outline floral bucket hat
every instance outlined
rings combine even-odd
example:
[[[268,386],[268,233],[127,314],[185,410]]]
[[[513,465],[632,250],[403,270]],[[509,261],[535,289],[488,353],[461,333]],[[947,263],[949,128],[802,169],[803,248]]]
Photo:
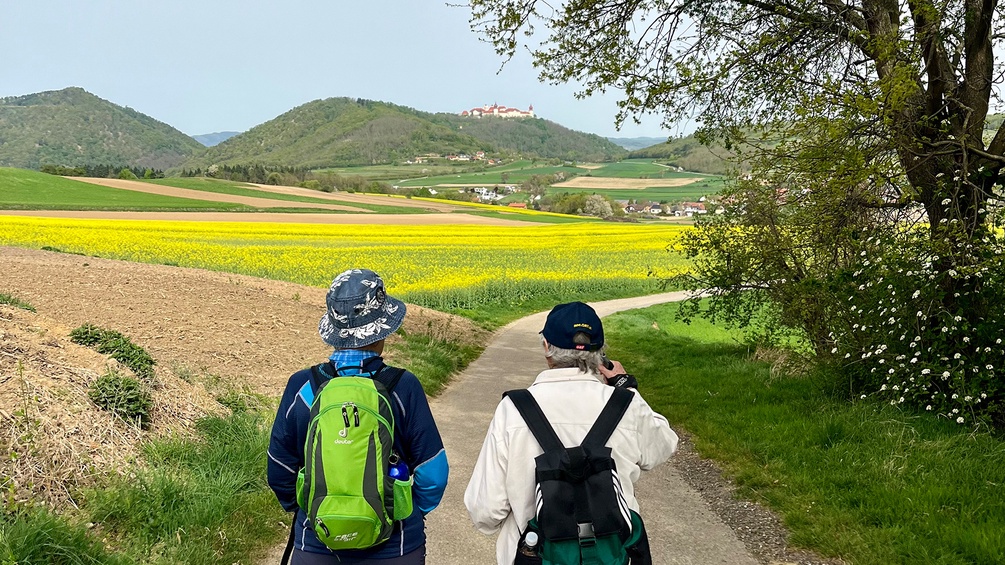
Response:
[[[406,305],[401,301],[387,295],[383,281],[379,275],[369,269],[350,269],[337,276],[331,284],[326,296],[327,312],[321,319],[319,325],[319,333],[324,342],[338,349],[349,349],[360,348],[384,339],[396,331],[400,326],[406,313]]]

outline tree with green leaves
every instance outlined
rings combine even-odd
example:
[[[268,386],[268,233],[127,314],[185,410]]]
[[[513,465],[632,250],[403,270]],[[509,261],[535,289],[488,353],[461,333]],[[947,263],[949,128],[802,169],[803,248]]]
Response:
[[[1004,74],[994,52],[1003,39],[1003,10],[996,0],[576,0],[554,4],[528,0],[471,0],[471,25],[507,59],[526,45],[543,81],[580,83],[582,96],[613,89],[622,92],[616,123],[656,113],[668,127],[689,119],[699,123],[698,139],[738,151],[750,168],[723,193],[724,215],[708,215],[682,245],[697,262],[689,284],[713,292],[712,313],[744,325],[766,306],[777,324],[802,331],[819,359],[833,355],[851,379],[850,390],[875,393],[899,403],[912,402],[963,423],[986,416],[1005,423],[1005,388],[997,360],[1005,355],[998,336],[1005,330],[1005,307],[992,297],[1003,288],[999,222],[1005,147],[1005,126],[985,129]]]

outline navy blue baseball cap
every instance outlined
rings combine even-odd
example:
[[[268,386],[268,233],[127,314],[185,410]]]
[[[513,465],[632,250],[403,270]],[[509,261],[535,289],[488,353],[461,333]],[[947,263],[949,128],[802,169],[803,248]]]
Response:
[[[600,349],[604,343],[603,327],[600,319],[592,307],[582,302],[571,302],[555,306],[548,315],[544,328],[540,332],[549,344],[562,349],[596,351]],[[580,332],[586,334],[589,338],[589,344],[576,344],[573,337]]]

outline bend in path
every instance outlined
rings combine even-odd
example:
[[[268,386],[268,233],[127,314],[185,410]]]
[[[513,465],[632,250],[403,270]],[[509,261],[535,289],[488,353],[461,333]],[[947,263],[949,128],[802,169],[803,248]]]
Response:
[[[451,478],[442,503],[426,519],[428,562],[437,565],[491,564],[495,562],[495,538],[482,535],[473,528],[463,503],[463,494],[495,408],[505,390],[529,386],[540,370],[545,368],[538,334],[548,314],[544,311],[516,321],[499,330],[481,356],[466,369],[431,405],[443,438],[451,468]],[[722,521],[697,492],[684,481],[672,461],[643,474],[636,491],[649,534],[655,564],[712,564],[751,565],[758,563],[731,529]],[[624,310],[681,300],[687,296],[679,292],[642,297],[591,303],[601,317]],[[630,369],[631,360],[623,360]],[[669,418],[673,426],[673,414]]]

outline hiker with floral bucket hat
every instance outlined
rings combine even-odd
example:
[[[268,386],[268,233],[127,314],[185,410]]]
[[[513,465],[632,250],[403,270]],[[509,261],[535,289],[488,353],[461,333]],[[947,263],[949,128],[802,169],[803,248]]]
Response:
[[[284,562],[301,565],[378,563],[384,565],[417,565],[425,563],[424,516],[438,505],[446,486],[449,469],[442,441],[423,390],[416,376],[407,370],[387,366],[381,357],[386,339],[400,327],[408,309],[402,301],[387,295],[382,278],[368,269],[350,269],[336,276],[326,294],[326,310],[317,327],[322,340],[335,349],[326,362],[294,373],[287,384],[273,426],[268,454],[268,482],[285,510],[296,513]],[[361,512],[374,514],[373,520],[365,523],[344,518],[357,510],[327,507],[347,504],[339,489],[360,489]],[[362,398],[335,396],[360,393]],[[371,410],[368,399],[375,399]]]

